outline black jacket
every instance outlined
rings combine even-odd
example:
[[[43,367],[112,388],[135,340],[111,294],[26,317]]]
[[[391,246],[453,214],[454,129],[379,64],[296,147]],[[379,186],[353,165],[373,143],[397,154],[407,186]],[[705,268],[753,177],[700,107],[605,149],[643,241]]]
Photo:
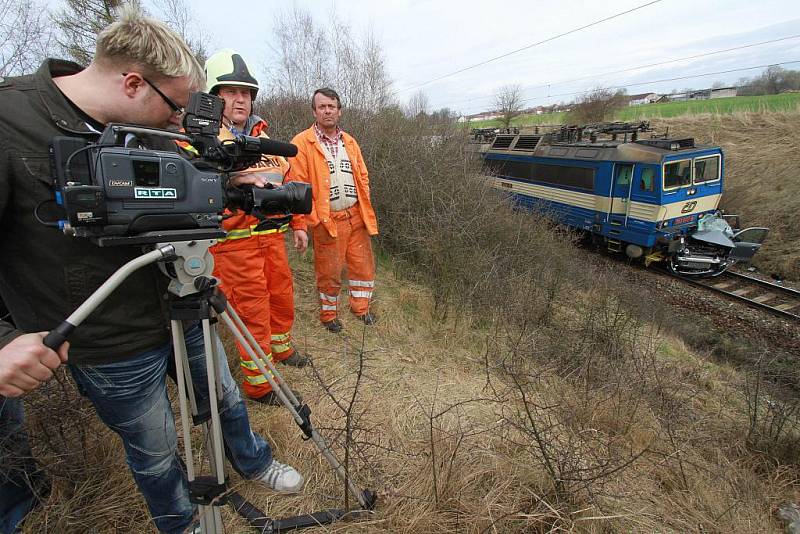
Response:
[[[0,81],[0,298],[11,312],[16,328],[7,322],[0,320],[0,347],[24,332],[48,331],[55,327],[71,313],[120,266],[143,252],[139,247],[99,247],[84,239],[65,236],[59,229],[38,223],[34,213],[38,205],[41,215],[55,212],[51,201],[54,197],[48,152],[50,140],[59,135],[82,136],[93,141],[97,138],[54,84],[51,78],[75,73],[82,69],[77,64],[58,60],[46,60],[35,74]],[[141,269],[125,281],[71,336],[70,363],[80,365],[107,363],[127,358],[162,344],[169,339],[168,322],[163,311],[162,298],[168,281],[154,265]]]

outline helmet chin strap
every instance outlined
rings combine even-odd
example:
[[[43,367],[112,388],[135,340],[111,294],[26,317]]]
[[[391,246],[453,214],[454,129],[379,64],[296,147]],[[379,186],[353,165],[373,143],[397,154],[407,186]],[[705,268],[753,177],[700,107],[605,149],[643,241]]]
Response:
[[[228,128],[231,133],[235,135],[247,135],[243,130],[246,125],[246,121],[240,128],[227,117],[223,115],[223,119],[222,124],[227,128]]]

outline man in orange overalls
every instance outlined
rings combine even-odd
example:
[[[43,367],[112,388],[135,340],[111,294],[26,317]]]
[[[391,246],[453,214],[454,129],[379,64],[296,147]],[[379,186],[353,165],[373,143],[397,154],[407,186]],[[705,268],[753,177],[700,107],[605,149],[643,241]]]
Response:
[[[320,301],[320,320],[327,330],[335,333],[341,331],[342,325],[337,316],[342,270],[347,267],[350,311],[366,325],[373,325],[378,319],[370,307],[375,281],[375,267],[370,237],[378,234],[376,217],[370,199],[368,173],[360,148],[354,138],[339,128],[338,123],[341,116],[341,102],[338,94],[330,88],[322,88],[315,91],[312,97],[312,108],[315,122],[311,127],[295,136],[292,143],[298,146],[298,155],[290,160],[289,179],[311,183],[313,202],[312,212],[305,217],[312,233],[316,278]]]
[[[259,218],[238,211],[233,213],[222,223],[227,235],[213,249],[217,276],[222,280],[221,289],[269,358],[280,363],[300,367],[307,365],[309,359],[298,352],[292,345],[291,330],[294,320],[293,284],[284,241],[285,231],[292,226],[294,246],[301,253],[306,250],[308,239],[302,215]],[[252,104],[258,90],[258,81],[251,76],[243,58],[233,50],[224,49],[211,56],[206,63],[207,92],[215,94],[224,100],[223,122],[219,135],[220,140],[231,139],[238,135],[266,136],[267,122],[252,113]],[[260,402],[276,405],[279,401],[268,382],[243,349],[239,347],[241,368],[244,375],[242,387],[247,396]],[[282,184],[289,164],[281,157],[264,155],[259,163],[241,172],[248,175],[244,182],[259,187]]]

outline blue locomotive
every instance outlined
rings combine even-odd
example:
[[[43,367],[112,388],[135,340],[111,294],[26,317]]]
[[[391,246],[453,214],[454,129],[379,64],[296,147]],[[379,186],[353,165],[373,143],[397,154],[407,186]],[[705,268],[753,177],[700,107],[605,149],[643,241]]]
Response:
[[[717,210],[723,190],[724,158],[720,147],[696,145],[692,138],[638,138],[642,131],[650,131],[647,124],[612,123],[579,127],[565,127],[546,133],[499,134],[481,149],[484,169],[493,186],[510,194],[518,205],[543,212],[565,225],[585,231],[611,251],[623,252],[633,259],[643,258],[646,265],[664,261],[671,271],[685,275],[717,275],[735,263],[750,261],[769,231],[765,228],[734,229],[737,218],[723,215]]]

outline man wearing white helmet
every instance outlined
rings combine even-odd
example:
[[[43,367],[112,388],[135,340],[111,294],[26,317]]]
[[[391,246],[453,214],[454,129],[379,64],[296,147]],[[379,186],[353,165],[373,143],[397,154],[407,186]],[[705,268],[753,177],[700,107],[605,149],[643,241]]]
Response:
[[[307,249],[308,239],[302,215],[275,216],[262,219],[236,211],[222,224],[228,235],[213,249],[217,274],[222,282],[221,287],[229,300],[268,356],[281,363],[298,367],[304,367],[309,361],[292,346],[291,331],[294,320],[293,284],[284,241],[285,232],[292,226],[294,247],[301,253]],[[223,49],[211,56],[206,63],[207,91],[224,99],[223,124],[218,137],[222,140],[230,139],[238,135],[266,136],[267,122],[251,112],[259,86],[242,57],[231,49]],[[282,157],[264,155],[260,162],[236,175],[240,183],[249,183],[259,187],[282,184],[288,168],[288,162]],[[242,388],[247,396],[257,401],[275,405],[279,402],[269,383],[250,359],[249,355],[240,347],[240,363],[244,376]]]

